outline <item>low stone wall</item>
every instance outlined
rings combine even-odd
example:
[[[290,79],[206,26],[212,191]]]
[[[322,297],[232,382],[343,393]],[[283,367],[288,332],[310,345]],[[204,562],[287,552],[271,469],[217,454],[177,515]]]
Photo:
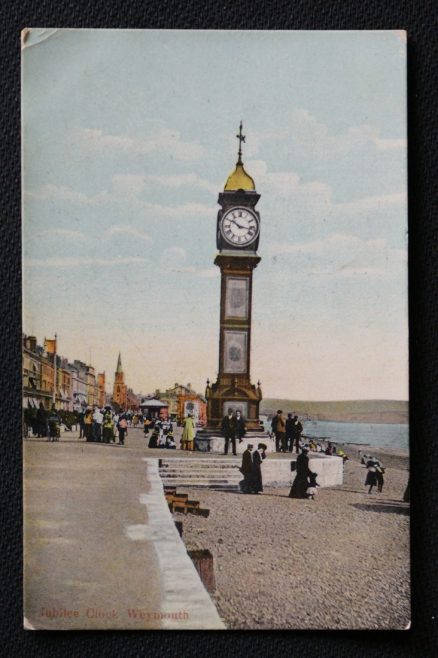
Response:
[[[309,456],[309,467],[311,471],[317,473],[317,483],[322,487],[331,487],[343,484],[343,466],[342,459],[338,457],[319,455]],[[293,459],[272,459],[266,458],[262,465],[262,472],[263,482],[265,486],[278,487],[290,486],[295,478],[296,471],[291,471],[291,463],[296,461],[295,455]]]
[[[165,498],[161,479],[158,470],[158,459],[143,458],[147,465],[149,492],[140,495],[140,502],[147,507],[147,523],[143,525],[129,526],[125,531],[132,540],[143,540],[153,542],[159,566],[162,589],[161,604],[163,615],[159,626],[167,629],[182,630],[189,630],[225,629],[225,626],[207,592],[179,534]],[[181,619],[180,611],[184,611],[185,617]]]

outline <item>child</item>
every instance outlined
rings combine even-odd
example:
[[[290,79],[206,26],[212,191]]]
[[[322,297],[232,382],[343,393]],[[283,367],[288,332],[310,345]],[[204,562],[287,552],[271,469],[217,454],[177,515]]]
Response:
[[[308,477],[308,480],[309,484],[306,493],[307,498],[310,499],[314,500],[314,498],[317,493],[317,487],[321,486],[316,482],[317,473],[310,473]]]
[[[158,444],[159,435],[158,430],[154,430],[149,440],[148,448],[156,448],[158,447],[157,443]]]

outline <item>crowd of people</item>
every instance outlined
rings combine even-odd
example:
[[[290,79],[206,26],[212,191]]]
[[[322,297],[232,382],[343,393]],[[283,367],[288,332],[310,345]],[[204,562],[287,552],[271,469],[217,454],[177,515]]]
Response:
[[[66,430],[72,430],[73,425],[79,425],[79,438],[85,438],[86,442],[105,443],[117,443],[124,446],[129,427],[137,427],[142,424],[145,437],[149,435],[148,448],[176,449],[177,445],[173,434],[173,422],[130,411],[117,413],[108,405],[103,408],[89,407],[84,411],[73,413],[54,409],[47,411],[41,402],[39,408],[29,418],[25,417],[25,437],[31,431],[37,438],[45,438],[49,441],[59,441],[62,423]],[[296,474],[289,496],[293,498],[314,498],[319,485],[316,480],[316,474],[309,469],[309,452],[316,452],[339,457],[345,462],[348,458],[347,454],[330,441],[324,446],[313,438],[304,441],[302,425],[297,416],[290,413],[284,418],[282,410],[278,410],[271,423],[271,437],[275,439],[276,452],[297,452]],[[240,468],[243,476],[240,486],[242,493],[258,493],[263,491],[261,465],[266,456],[267,445],[260,443],[255,451],[253,444],[248,444],[242,456],[242,464]],[[227,415],[222,420],[221,429],[224,440],[224,455],[228,454],[231,444],[232,454],[236,455],[236,441],[241,442],[247,431],[245,420],[239,410],[235,412],[229,407]],[[385,469],[378,458],[370,455],[361,455],[361,464],[367,468],[365,483],[370,495],[376,486],[379,493],[383,491]],[[189,413],[182,425],[181,449],[189,451],[195,450],[196,425],[193,415]]]
[[[108,405],[103,408],[95,407],[93,408],[89,407],[83,412],[79,412],[78,416],[79,432],[79,438],[85,438],[86,442],[103,443],[116,443],[116,438],[118,438],[118,444],[124,446],[127,434],[128,426],[132,421],[132,416],[126,413],[120,413],[116,412]]]

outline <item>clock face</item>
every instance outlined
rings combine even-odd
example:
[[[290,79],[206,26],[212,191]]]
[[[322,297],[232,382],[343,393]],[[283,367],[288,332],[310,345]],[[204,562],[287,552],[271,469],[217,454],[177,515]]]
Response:
[[[259,231],[259,222],[257,217],[253,212],[246,208],[242,207],[235,207],[228,210],[222,217],[220,224],[220,229],[223,237],[230,245],[240,247],[246,246],[250,244],[257,238]]]

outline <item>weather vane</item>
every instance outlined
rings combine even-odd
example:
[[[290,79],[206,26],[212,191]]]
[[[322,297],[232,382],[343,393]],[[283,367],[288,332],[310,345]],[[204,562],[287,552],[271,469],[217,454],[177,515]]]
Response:
[[[241,155],[242,157],[242,149],[241,151],[242,142],[245,142],[245,138],[246,136],[242,134],[242,122],[241,120],[239,130],[239,134],[236,135],[236,137],[239,141],[238,159],[238,163],[242,164]]]

